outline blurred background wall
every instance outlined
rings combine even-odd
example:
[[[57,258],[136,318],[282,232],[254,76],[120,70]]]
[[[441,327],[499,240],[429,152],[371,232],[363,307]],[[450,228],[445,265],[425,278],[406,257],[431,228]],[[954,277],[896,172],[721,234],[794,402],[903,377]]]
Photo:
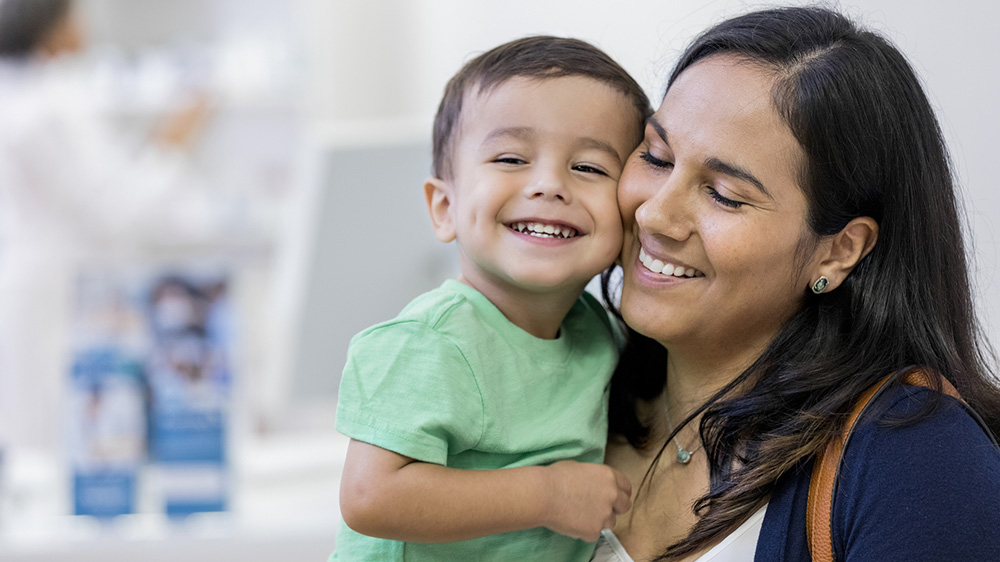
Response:
[[[677,0],[573,0],[482,2],[455,0],[79,0],[93,39],[84,57],[94,87],[115,125],[136,139],[173,101],[197,91],[211,99],[212,114],[188,159],[209,194],[213,228],[199,239],[148,244],[137,262],[215,261],[231,269],[239,327],[234,370],[235,400],[231,441],[232,503],[229,512],[172,523],[150,509],[105,525],[70,514],[59,409],[37,413],[51,433],[5,449],[0,467],[0,560],[58,560],[72,553],[75,560],[322,560],[332,548],[338,519],[337,488],[344,443],[332,430],[339,375],[350,336],[371,324],[392,317],[411,298],[457,273],[454,248],[437,243],[426,218],[421,185],[430,168],[430,126],[444,83],[467,59],[506,40],[537,33],[580,37],[598,45],[624,65],[655,100],[659,100],[669,69],[686,42],[714,21],[767,4],[724,0],[694,3]],[[888,36],[907,54],[924,82],[946,136],[966,206],[979,311],[991,340],[1000,344],[1000,302],[996,241],[1000,215],[1000,195],[993,187],[994,135],[1000,124],[996,93],[1000,85],[1000,36],[995,30],[1000,4],[979,0],[944,3],[917,0],[852,0],[835,6]]]

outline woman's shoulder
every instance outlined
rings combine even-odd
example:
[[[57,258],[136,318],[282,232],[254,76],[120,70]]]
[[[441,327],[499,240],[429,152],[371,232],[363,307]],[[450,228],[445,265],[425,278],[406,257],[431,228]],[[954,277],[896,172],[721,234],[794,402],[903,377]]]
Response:
[[[859,420],[844,453],[844,465],[874,468],[884,464],[909,465],[920,473],[958,463],[975,463],[971,466],[1000,467],[1000,452],[990,435],[980,424],[968,406],[956,399],[928,388],[893,384],[877,399]]]
[[[960,401],[927,388],[893,384],[873,405],[872,410],[860,419],[845,449],[838,479],[838,503],[843,499],[846,507],[863,504],[871,493],[905,493],[897,501],[918,501],[925,503],[948,497],[948,504],[963,496],[982,496],[993,491],[997,494],[989,498],[991,503],[1000,502],[1000,450],[966,405]]]
[[[926,388],[894,385],[876,402],[873,414],[861,419],[846,447],[838,478],[832,525],[843,559],[849,560],[864,552],[860,559],[883,560],[902,560],[919,548],[921,558],[937,552],[946,559],[1000,559],[981,556],[1000,554],[1000,539],[995,536],[1000,525],[1000,450],[962,402]]]
[[[848,444],[838,476],[831,525],[837,559],[847,561],[912,562],[916,560],[1000,560],[1000,508],[1000,451],[962,403],[927,388],[892,386],[878,399],[872,412],[861,419]],[[773,491],[757,552],[757,560],[808,560],[806,511],[812,463],[803,463],[784,476]]]

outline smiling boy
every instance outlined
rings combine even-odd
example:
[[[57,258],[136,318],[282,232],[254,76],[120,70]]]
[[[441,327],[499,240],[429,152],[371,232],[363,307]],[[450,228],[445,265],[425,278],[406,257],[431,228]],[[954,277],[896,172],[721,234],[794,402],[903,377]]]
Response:
[[[461,276],[412,301],[395,319],[362,332],[352,340],[341,386],[336,427],[351,439],[340,493],[345,524],[339,535],[335,560],[588,560],[600,531],[630,507],[631,486],[625,477],[602,464],[607,431],[607,384],[617,359],[617,344],[605,310],[583,289],[592,278],[613,263],[621,251],[622,229],[615,191],[625,160],[639,141],[650,107],[642,89],[607,55],[583,41],[550,37],[531,37],[504,44],[470,61],[448,84],[434,124],[434,175],[423,186],[434,230],[441,242],[458,242]]]

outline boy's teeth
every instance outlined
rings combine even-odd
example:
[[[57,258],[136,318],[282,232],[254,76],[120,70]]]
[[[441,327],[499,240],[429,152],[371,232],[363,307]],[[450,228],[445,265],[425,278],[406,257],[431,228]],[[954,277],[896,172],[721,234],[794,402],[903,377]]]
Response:
[[[530,223],[519,222],[511,225],[514,230],[534,236],[548,238],[558,237],[565,238],[572,238],[578,234],[574,229],[566,227],[561,227],[550,224]]]
[[[644,267],[653,272],[664,275],[678,277],[685,277],[690,278],[704,275],[692,268],[687,268],[670,264],[654,258],[645,253],[644,249],[640,248],[639,258]]]

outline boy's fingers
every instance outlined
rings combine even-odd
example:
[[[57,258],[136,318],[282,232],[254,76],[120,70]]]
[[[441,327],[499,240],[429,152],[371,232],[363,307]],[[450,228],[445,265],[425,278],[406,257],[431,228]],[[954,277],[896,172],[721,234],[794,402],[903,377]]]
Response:
[[[612,507],[614,514],[620,514],[628,511],[631,507],[631,499],[632,487],[628,478],[622,473],[615,469],[611,469],[615,477],[615,482],[618,489],[618,493],[613,503]]]
[[[616,483],[619,489],[627,495],[631,497],[632,489],[631,484],[629,480],[624,474],[619,471],[615,470]]]
[[[620,492],[612,507],[614,515],[621,514],[627,512],[631,507],[631,500],[630,495],[628,495]]]

